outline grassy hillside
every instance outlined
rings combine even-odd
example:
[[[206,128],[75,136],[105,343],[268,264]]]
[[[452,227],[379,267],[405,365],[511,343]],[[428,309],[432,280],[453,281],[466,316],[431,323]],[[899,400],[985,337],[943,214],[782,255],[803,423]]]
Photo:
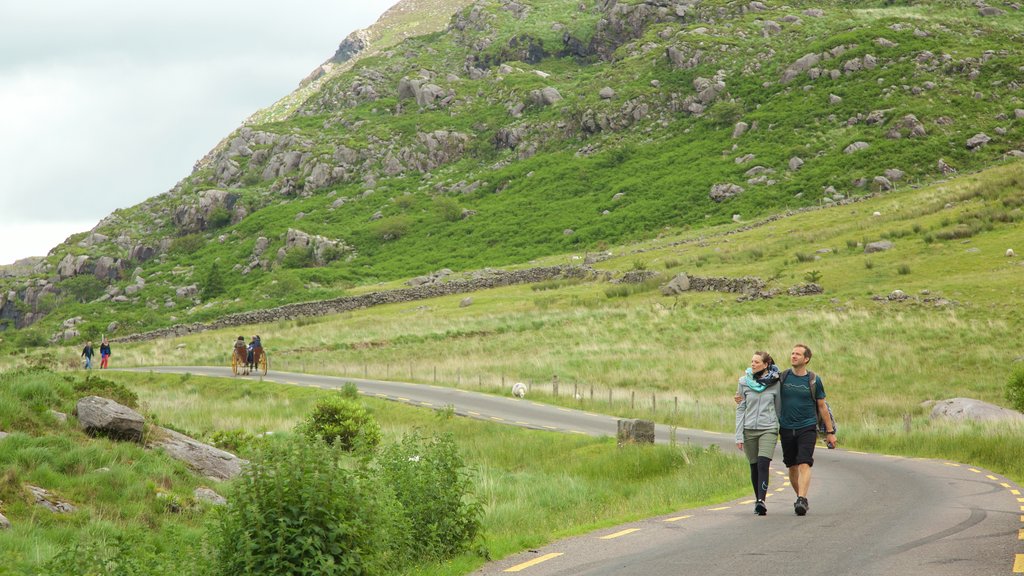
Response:
[[[474,293],[472,306],[461,307],[463,295],[374,308],[336,316],[277,322],[245,329],[262,336],[274,370],[307,371],[408,380],[505,392],[513,381],[531,382],[537,395],[552,397],[552,376],[559,378],[558,402],[616,414],[649,415],[684,426],[728,430],[732,424],[731,388],[752,351],[765,348],[784,364],[793,343],[806,342],[815,352],[813,368],[823,376],[828,394],[841,420],[847,446],[953,458],[984,465],[1019,479],[1024,472],[1012,447],[1020,426],[946,424],[930,420],[927,402],[965,396],[1005,406],[1006,381],[1023,359],[1017,337],[1024,320],[1018,304],[1024,271],[1021,261],[1024,163],[1015,163],[919,189],[906,189],[857,202],[749,224],[731,224],[611,249],[612,257],[596,265],[605,270],[648,270],[660,276],[640,284],[612,284],[605,281],[559,281]],[[172,364],[226,365],[235,329],[117,347],[115,362],[127,365]],[[782,290],[775,298],[738,302],[735,294],[693,291],[669,298],[658,289],[680,272],[707,277],[757,276],[768,281],[768,290]],[[813,277],[825,289],[822,295],[788,296],[786,290]],[[887,239],[894,244],[888,251],[866,254],[866,244]],[[65,349],[53,361],[74,366],[77,349]],[[538,263],[570,262],[580,254],[565,254]],[[970,441],[948,442],[965,434]],[[905,434],[908,416],[912,434]]]
[[[132,444],[90,438],[79,432],[74,418],[62,424],[48,410],[70,412],[77,398],[90,394],[134,398],[147,418],[251,458],[263,443],[283,442],[328,392],[313,389],[195,377],[108,374],[111,380],[33,370],[0,372],[0,429],[12,434],[0,440],[0,512],[12,522],[12,528],[0,531],[0,574],[217,575],[217,508],[193,495],[196,487],[206,487],[233,499],[242,481],[221,483],[199,478],[181,464]],[[737,497],[747,490],[742,462],[719,452],[692,448],[618,449],[612,440],[539,432],[480,422],[376,400],[365,401],[383,431],[385,445],[416,429],[428,435],[452,433],[459,451],[472,468],[472,493],[482,507],[482,537],[472,551],[435,565],[423,562],[406,573],[463,574],[482,564],[486,555],[499,557],[561,537],[650,515]],[[54,498],[77,508],[66,514],[53,513],[34,505],[27,486],[45,487]],[[565,466],[566,455],[571,455],[573,466]]]
[[[748,221],[780,211],[946,178],[939,164],[969,173],[998,162],[1021,144],[1019,75],[1022,15],[1013,9],[991,17],[963,2],[798,2],[758,9],[742,3],[711,1],[665,10],[638,1],[582,7],[576,2],[535,0],[511,4],[481,1],[458,12],[444,31],[409,39],[324,80],[287,119],[253,123],[228,138],[207,163],[166,194],[111,216],[96,229],[109,239],[79,248],[79,237],[53,251],[51,267],[68,254],[122,258],[126,268],[111,290],[146,282],[126,303],[96,302],[104,285],[82,279],[35,301],[35,312],[48,314],[36,327],[14,337],[15,343],[40,343],[66,318],[83,316],[82,336],[99,336],[114,319],[123,333],[259,307],[339,295],[358,287],[448,268],[459,270],[515,264],[570,251],[595,251],[624,242],[721,225],[737,217]],[[289,228],[335,243],[321,253],[287,246]],[[190,206],[201,213],[209,189],[227,190],[233,204],[211,208],[196,222],[184,216]],[[164,255],[142,262],[125,260],[132,244],[148,245]],[[744,190],[729,198],[711,196],[717,185],[736,185]],[[546,104],[539,91],[556,89],[562,98]],[[983,132],[988,144],[967,143]],[[177,293],[193,283],[198,292]]]

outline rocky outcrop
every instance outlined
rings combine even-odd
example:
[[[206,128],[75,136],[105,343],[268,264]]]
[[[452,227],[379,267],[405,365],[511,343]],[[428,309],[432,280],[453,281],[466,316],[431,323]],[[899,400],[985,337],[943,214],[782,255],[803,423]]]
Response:
[[[352,255],[353,249],[341,240],[334,240],[316,235],[311,235],[303,231],[295,229],[288,229],[285,239],[285,245],[279,255],[282,259],[286,253],[296,249],[311,251],[313,263],[318,266],[322,266],[346,254]],[[257,242],[257,249],[261,245]],[[263,244],[263,251],[267,247]]]
[[[241,471],[242,465],[247,462],[230,453],[197,441],[189,437],[169,429],[156,427],[146,447],[162,449],[167,455],[184,462],[195,471],[207,477],[219,480],[228,480],[237,476]]]
[[[144,417],[137,412],[112,400],[95,396],[90,396],[80,399],[77,404],[75,413],[79,421],[79,425],[87,434],[140,442],[143,436],[144,424]]]
[[[172,218],[174,225],[183,233],[193,233],[205,231],[211,228],[213,224],[225,224],[228,222],[214,222],[212,218],[218,209],[222,209],[230,214],[230,223],[236,223],[245,215],[235,212],[236,203],[241,197],[237,194],[215,189],[200,192],[194,202],[182,204],[175,208]]]
[[[1006,421],[1024,421],[1024,414],[1010,409],[1004,408],[975,399],[965,398],[954,398],[935,402],[930,415],[931,419],[944,419],[958,421],[976,421],[983,422]]]

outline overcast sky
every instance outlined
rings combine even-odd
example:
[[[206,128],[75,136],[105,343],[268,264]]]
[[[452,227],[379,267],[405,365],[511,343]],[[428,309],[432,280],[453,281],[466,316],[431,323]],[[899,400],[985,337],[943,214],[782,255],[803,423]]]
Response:
[[[352,31],[369,26],[397,0],[32,0],[0,0],[0,265],[29,256],[43,255],[73,233],[86,231],[116,209],[128,207],[166,191],[191,172],[193,164],[254,112],[290,93],[309,72],[333,55],[338,44]]]

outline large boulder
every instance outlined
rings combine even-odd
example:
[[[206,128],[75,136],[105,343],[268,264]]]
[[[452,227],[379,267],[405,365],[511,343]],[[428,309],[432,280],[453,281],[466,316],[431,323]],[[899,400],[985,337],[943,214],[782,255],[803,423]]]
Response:
[[[946,419],[958,421],[1024,421],[1024,414],[1010,409],[1004,408],[978,400],[967,398],[953,398],[935,402],[930,417],[934,419]]]
[[[90,435],[106,436],[111,438],[135,441],[141,441],[143,436],[144,422],[143,416],[137,412],[112,400],[96,396],[89,396],[79,400],[75,412],[78,418],[80,428]]]
[[[655,440],[655,425],[653,421],[634,419],[619,419],[617,425],[617,439],[618,445],[645,443],[653,444]]]
[[[156,427],[147,447],[152,448],[161,448],[170,456],[183,462],[196,471],[205,476],[219,480],[228,480],[237,476],[241,471],[241,466],[247,462],[230,453],[202,443],[189,437],[169,429]]]

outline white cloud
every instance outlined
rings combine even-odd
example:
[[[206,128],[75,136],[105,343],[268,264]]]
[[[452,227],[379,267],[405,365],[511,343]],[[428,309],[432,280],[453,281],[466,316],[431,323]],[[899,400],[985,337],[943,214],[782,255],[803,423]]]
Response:
[[[264,0],[39,0],[0,0],[0,121],[0,264],[33,255],[42,255],[71,234],[88,230],[109,213],[166,191],[190,172],[193,164],[252,113],[289,93],[312,69],[332,55],[339,42],[353,30],[372,24],[395,0],[366,0],[357,4],[335,0],[299,0],[286,4]]]

